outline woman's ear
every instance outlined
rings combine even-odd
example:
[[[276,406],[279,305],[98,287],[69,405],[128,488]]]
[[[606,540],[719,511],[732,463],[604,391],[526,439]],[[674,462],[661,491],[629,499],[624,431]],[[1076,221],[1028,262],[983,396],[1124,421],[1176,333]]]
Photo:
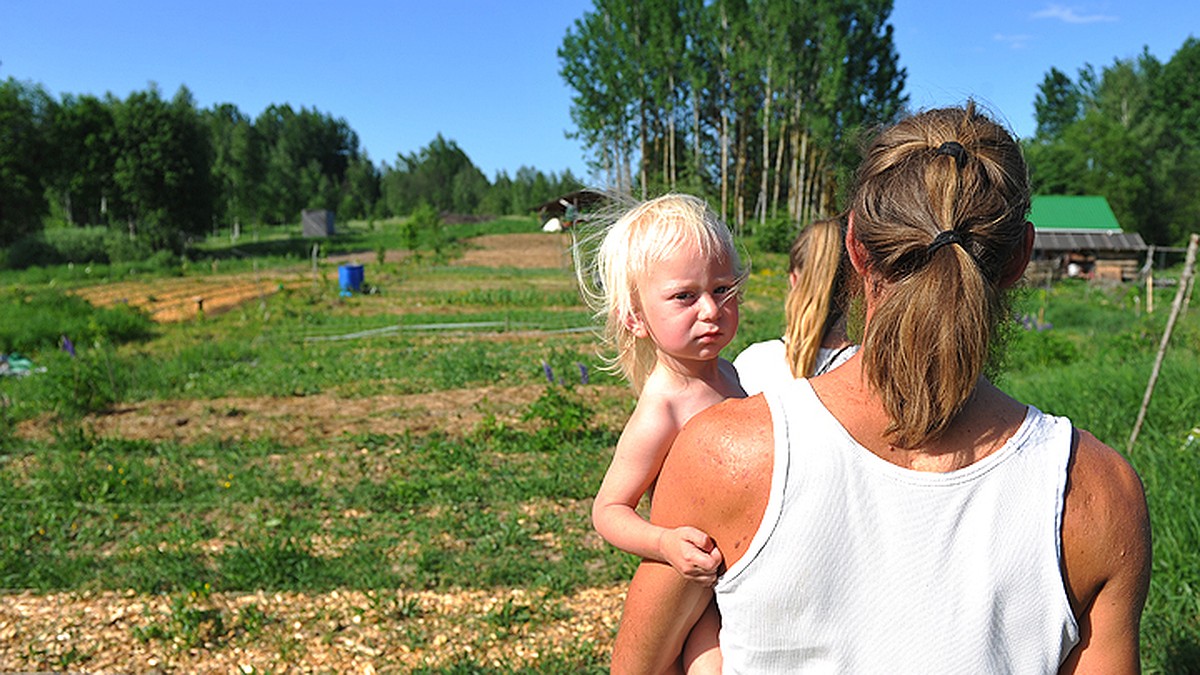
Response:
[[[1006,288],[1013,286],[1021,279],[1031,258],[1033,250],[1035,237],[1034,225],[1029,221],[1025,222],[1026,229],[1021,246],[1007,265],[1004,275],[1000,282],[1000,288]]]
[[[862,277],[866,273],[868,256],[865,248],[857,239],[855,233],[855,216],[853,211],[849,211],[847,219],[847,226],[845,242],[846,251],[852,265],[857,273]]]

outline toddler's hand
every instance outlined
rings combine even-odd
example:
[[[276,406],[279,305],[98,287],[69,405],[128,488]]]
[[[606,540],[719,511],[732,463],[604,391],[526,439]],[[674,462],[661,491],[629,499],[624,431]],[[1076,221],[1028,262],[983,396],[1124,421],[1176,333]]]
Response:
[[[708,586],[715,585],[718,570],[722,562],[723,558],[714,541],[705,533],[694,527],[684,526],[665,530],[659,540],[659,548],[663,558],[688,580]]]

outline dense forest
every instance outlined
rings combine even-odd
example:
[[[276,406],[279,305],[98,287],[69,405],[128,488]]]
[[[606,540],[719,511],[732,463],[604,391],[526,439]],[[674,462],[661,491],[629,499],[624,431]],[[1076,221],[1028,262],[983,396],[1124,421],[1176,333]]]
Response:
[[[127,98],[66,95],[55,101],[42,86],[9,78],[0,84],[0,246],[30,251],[47,229],[106,227],[111,233],[110,257],[127,259],[158,250],[181,251],[191,242],[218,227],[299,222],[303,208],[334,209],[339,220],[407,216],[422,206],[440,212],[475,214],[524,214],[539,203],[581,186],[568,170],[556,175],[523,166],[513,177],[502,171],[489,181],[456,143],[439,135],[418,152],[398,155],[393,163],[374,164],[360,146],[358,136],[344,120],[316,110],[273,104],[253,120],[231,103],[200,110],[185,86],[168,100],[154,87],[130,94]]]
[[[200,110],[186,86],[168,99],[154,86],[126,97],[65,94],[57,101],[39,84],[8,78],[0,82],[0,250],[0,264],[17,262],[49,232],[79,229],[107,232],[111,257],[131,259],[160,249],[177,253],[217,228],[298,222],[302,208],[332,209],[340,220],[408,216],[417,210],[496,215],[528,212],[536,204],[584,186],[645,196],[671,189],[703,194],[743,234],[766,222],[786,229],[838,210],[864,133],[908,112],[905,77],[892,37],[891,0],[596,0],[566,32],[558,51],[560,75],[572,91],[571,117],[597,184],[586,185],[568,172],[546,174],[529,166],[488,179],[455,142],[439,135],[423,149],[375,164],[345,120],[317,110],[276,103],[252,118],[231,103]],[[1159,245],[1180,244],[1200,223],[1200,42],[1192,38],[1164,64],[1146,52],[1099,69],[1087,64],[1074,79],[1055,67],[1047,73],[1035,101],[1037,132],[1024,142],[1036,193],[1105,195],[1125,228]]]
[[[1035,102],[1037,126],[1035,136],[1024,143],[1035,192],[1043,194],[1090,194],[1106,196],[1124,230],[1137,231],[1150,243],[1180,246],[1191,232],[1200,230],[1200,106],[1200,40],[1189,38],[1165,64],[1145,51],[1136,58],[1118,59],[1100,70],[1088,64],[1073,78],[1053,67],[1041,82]]]
[[[562,74],[573,92],[572,116],[578,136],[592,155],[592,167],[619,190],[645,195],[671,188],[705,194],[739,230],[749,222],[783,217],[796,224],[837,210],[838,193],[856,162],[861,130],[894,120],[905,108],[905,71],[899,67],[890,22],[892,0],[595,0],[593,9],[575,22],[559,50]]]

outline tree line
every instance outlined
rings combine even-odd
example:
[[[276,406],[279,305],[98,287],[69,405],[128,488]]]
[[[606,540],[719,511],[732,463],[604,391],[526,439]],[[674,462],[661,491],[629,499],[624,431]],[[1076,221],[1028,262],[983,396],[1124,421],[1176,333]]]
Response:
[[[0,248],[39,236],[46,228],[107,228],[145,251],[182,251],[189,242],[223,226],[295,223],[305,208],[331,209],[342,219],[407,216],[419,208],[441,212],[500,215],[527,213],[533,206],[580,186],[569,170],[557,175],[522,166],[513,176],[502,170],[490,181],[455,142],[439,135],[427,146],[411,154],[400,153],[393,164],[373,164],[346,120],[312,109],[272,104],[253,120],[231,103],[200,110],[186,86],[168,100],[153,86],[125,97],[66,94],[56,101],[42,86],[8,78],[0,83]]]
[[[1200,227],[1200,68],[1200,41],[1190,37],[1165,64],[1145,50],[1136,58],[1118,59],[1101,70],[1086,64],[1074,79],[1055,67],[1046,74],[1035,98],[1036,133],[1024,143],[1033,186],[1038,194],[1089,194],[1106,196],[1124,230],[1139,232],[1148,243],[1182,246],[1188,235]]]
[[[618,191],[647,195],[673,188],[706,195],[739,230],[749,222],[781,217],[795,224],[836,211],[839,192],[856,163],[860,131],[895,119],[905,108],[905,71],[899,67],[890,22],[892,0],[594,0],[593,9],[574,22],[558,50],[561,74],[573,93],[571,111],[575,132],[589,153],[591,167]]]
[[[571,25],[558,50],[561,76],[572,92],[571,116],[593,171],[610,191],[649,196],[669,189],[705,195],[741,233],[752,222],[801,223],[836,212],[857,160],[861,133],[906,113],[905,74],[893,44],[892,0],[594,0],[593,7]],[[455,142],[438,135],[425,148],[376,165],[345,120],[317,110],[272,104],[253,119],[229,103],[201,110],[185,86],[168,100],[154,86],[124,98],[69,94],[56,101],[42,86],[9,78],[0,82],[0,248],[40,234],[46,228],[104,227],[147,250],[180,250],[219,226],[297,222],[302,208],[332,209],[343,219],[406,216],[418,209],[473,214],[514,214],[581,186],[579,178],[525,167],[487,179]],[[1073,79],[1054,67],[1045,76],[1035,101],[1037,132],[1023,141],[1035,192],[1043,194],[1098,194],[1107,197],[1123,227],[1157,244],[1180,244],[1200,217],[1200,82],[1200,42],[1192,38],[1165,64],[1147,52],[1100,69],[1085,65]]]

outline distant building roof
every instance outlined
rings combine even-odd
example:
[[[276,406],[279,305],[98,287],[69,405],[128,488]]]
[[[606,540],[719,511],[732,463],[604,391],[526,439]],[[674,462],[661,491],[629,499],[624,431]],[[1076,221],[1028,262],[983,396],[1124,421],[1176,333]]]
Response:
[[[571,204],[580,210],[585,210],[597,204],[602,203],[609,199],[609,196],[599,191],[587,189],[583,189],[565,194],[533,207],[532,210],[536,211],[544,219],[551,217],[564,217],[567,204]]]
[[[1136,233],[1045,232],[1035,227],[1035,250],[1050,252],[1067,251],[1091,252],[1144,251],[1147,247],[1140,235]]]
[[[1034,195],[1032,199],[1030,218],[1039,234],[1043,232],[1052,232],[1121,233],[1121,227],[1104,196]]]
[[[1143,251],[1147,248],[1139,233],[1123,233],[1113,211],[1104,196],[1034,195],[1029,218],[1035,227],[1035,250],[1050,252],[1070,251],[1113,252]]]

